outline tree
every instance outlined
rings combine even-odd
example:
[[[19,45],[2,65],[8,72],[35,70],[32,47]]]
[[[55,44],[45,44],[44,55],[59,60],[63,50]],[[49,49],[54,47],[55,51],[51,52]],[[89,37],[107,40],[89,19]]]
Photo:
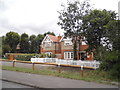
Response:
[[[107,71],[112,78],[118,79],[119,76],[120,78],[120,73],[119,75],[120,69],[119,71],[120,65],[119,66],[120,62],[119,58],[120,56],[119,46],[120,48],[119,44],[120,32],[119,34],[120,30],[120,24],[119,20],[116,20],[116,13],[112,11],[102,10],[92,10],[90,14],[84,17],[83,21],[84,29],[84,33],[86,37],[87,43],[88,43],[90,48],[89,49],[89,50],[93,50],[97,53],[95,53],[95,57],[97,57],[97,59],[102,61],[100,65],[100,69],[103,70]],[[109,48],[109,45],[112,45],[112,49]],[[106,47],[103,47],[103,42],[105,46],[106,43]]]
[[[29,48],[30,44],[29,46],[30,42],[29,44],[29,38],[28,34],[24,33],[21,35],[20,47],[20,51],[23,53],[28,53],[29,52]]]
[[[115,50],[119,50],[120,46],[120,20],[111,20],[113,21],[109,21],[109,23],[105,26],[106,28],[107,33],[107,37],[108,37],[110,42],[112,46],[112,49]]]
[[[74,44],[74,60],[77,60],[77,46],[80,46],[82,38],[83,38],[82,32],[83,32],[82,22],[83,16],[87,15],[91,10],[90,7],[89,1],[85,0],[87,1],[81,2],[77,1],[73,2],[68,2],[68,6],[66,8],[63,4],[62,7],[65,8],[57,13],[61,14],[59,16],[59,20],[58,25],[60,25],[62,30],[63,28],[65,31],[64,35],[67,37],[71,37]],[[77,45],[78,44],[80,45]],[[80,47],[79,48],[80,50]]]
[[[108,46],[109,42],[109,38],[107,34],[108,34],[108,31],[106,29],[106,25],[111,21],[116,19],[116,15],[115,12],[110,11],[106,11],[105,9],[103,10],[95,10],[91,11],[89,15],[84,16],[83,21],[84,32],[87,42],[89,45],[89,50],[97,50],[98,47],[102,45],[103,45],[103,43],[107,44]]]
[[[54,32],[53,32],[47,31],[49,32],[44,33],[44,37],[45,36],[48,34],[55,36]]]
[[[44,35],[40,34],[38,34],[36,38],[36,53],[40,53],[40,46],[42,41],[44,37]]]
[[[12,49],[11,50],[10,52],[15,53],[16,51],[16,47],[20,40],[20,37],[18,33],[14,32],[9,32],[6,34],[5,43],[5,44],[10,45],[8,46]]]
[[[0,41],[2,45],[2,55],[5,55],[3,54],[8,53],[12,51],[10,46],[5,42],[6,37],[4,36],[0,37],[2,38],[2,41]]]
[[[36,36],[35,35],[31,35],[29,40],[30,44],[30,49],[29,47],[30,51],[28,52],[33,53],[37,52],[36,51],[36,46],[37,48],[36,43],[37,43],[36,40]]]

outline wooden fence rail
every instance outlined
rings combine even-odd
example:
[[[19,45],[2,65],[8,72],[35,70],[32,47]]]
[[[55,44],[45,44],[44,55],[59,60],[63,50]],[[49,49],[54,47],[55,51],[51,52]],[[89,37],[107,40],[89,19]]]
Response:
[[[93,61],[89,61],[75,60],[66,60],[54,58],[31,58],[31,62],[37,62],[48,63],[61,64],[62,65],[75,66],[73,65],[77,66],[81,66],[95,68],[95,69],[99,68],[100,62],[95,60]]]
[[[7,61],[5,62],[9,61],[7,62],[13,62],[13,67],[15,67],[15,62],[24,63],[33,64],[31,65],[35,67],[35,64],[41,64],[54,65],[59,66],[57,65],[68,67],[74,67],[81,68],[82,65],[84,69],[85,68],[90,69],[95,69],[99,68],[99,65],[100,63],[96,61],[89,62],[87,61],[82,62],[84,61],[78,61],[80,60],[76,61],[72,61],[74,62],[70,61],[66,60],[67,61],[63,60],[59,59],[61,60],[57,59],[56,60],[54,59],[49,61],[48,57],[47,59],[43,59],[39,58],[38,60],[38,57],[36,61],[36,58],[31,58],[31,61],[26,61],[16,60],[10,61],[12,60],[5,60],[1,59],[0,61]]]

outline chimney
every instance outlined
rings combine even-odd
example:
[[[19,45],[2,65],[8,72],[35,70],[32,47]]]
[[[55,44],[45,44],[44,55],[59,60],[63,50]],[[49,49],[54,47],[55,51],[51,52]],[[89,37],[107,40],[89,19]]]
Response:
[[[63,37],[59,35],[58,37],[58,41]]]

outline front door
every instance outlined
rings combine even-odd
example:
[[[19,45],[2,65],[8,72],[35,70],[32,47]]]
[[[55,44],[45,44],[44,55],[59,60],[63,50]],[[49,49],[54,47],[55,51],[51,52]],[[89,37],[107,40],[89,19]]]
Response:
[[[81,60],[85,60],[85,53],[83,52],[81,52],[81,56],[80,54],[81,58]]]

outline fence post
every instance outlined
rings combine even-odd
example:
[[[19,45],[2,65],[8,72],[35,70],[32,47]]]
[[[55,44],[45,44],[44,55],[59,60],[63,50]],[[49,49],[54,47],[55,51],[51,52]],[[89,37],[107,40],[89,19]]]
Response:
[[[96,70],[96,59],[94,62],[94,67],[95,65],[94,69]]]
[[[35,70],[35,65],[33,61],[32,66],[32,70]]]
[[[11,61],[14,63],[12,65],[14,69],[15,65],[15,60]]]
[[[59,63],[58,65],[58,73],[60,73],[61,72],[60,65]]]
[[[80,73],[83,78],[83,66],[82,64]]]

